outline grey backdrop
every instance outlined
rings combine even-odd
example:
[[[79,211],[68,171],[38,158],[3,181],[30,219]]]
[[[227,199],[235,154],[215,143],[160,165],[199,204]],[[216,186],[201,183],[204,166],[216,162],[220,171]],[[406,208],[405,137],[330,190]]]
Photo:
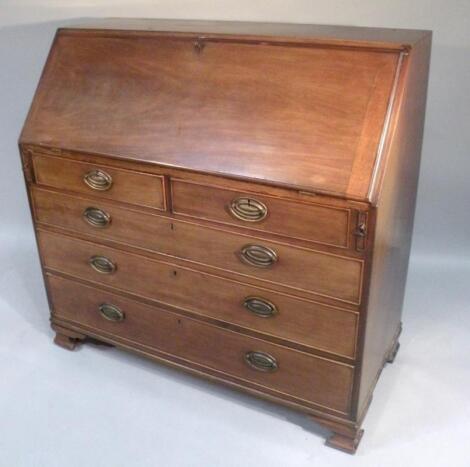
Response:
[[[468,442],[470,406],[468,399],[469,364],[470,212],[470,2],[466,0],[396,0],[392,1],[360,0],[223,1],[205,0],[118,2],[112,0],[26,1],[22,0],[0,1],[0,315],[5,319],[0,328],[0,406],[0,466],[81,465],[93,454],[97,465],[369,465],[469,465],[463,453]],[[425,133],[410,273],[405,305],[402,349],[395,365],[385,372],[367,420],[363,447],[354,459],[320,447],[322,430],[310,427],[305,419],[286,411],[172,372],[115,351],[85,348],[72,357],[50,345],[51,333],[16,143],[56,27],[99,16],[159,17],[274,21],[433,29],[434,36]],[[113,403],[130,410],[117,418]],[[116,394],[104,399],[97,384]]]

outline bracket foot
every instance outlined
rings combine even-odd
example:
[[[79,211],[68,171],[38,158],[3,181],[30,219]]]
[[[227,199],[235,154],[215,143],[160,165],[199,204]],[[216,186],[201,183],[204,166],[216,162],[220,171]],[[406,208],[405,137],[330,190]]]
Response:
[[[54,343],[59,346],[68,350],[74,350],[79,342],[83,341],[86,337],[86,336],[80,333],[56,325],[52,325],[53,329],[56,331],[56,335],[54,339]]]

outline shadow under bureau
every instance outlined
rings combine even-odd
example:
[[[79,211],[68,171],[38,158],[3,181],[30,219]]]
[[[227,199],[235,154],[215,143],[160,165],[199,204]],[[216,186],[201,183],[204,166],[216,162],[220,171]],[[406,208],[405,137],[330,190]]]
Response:
[[[112,21],[92,26],[58,30],[20,139],[20,149],[57,343],[70,349],[88,336],[136,352],[156,360],[301,411],[332,431],[328,444],[353,453],[362,435],[361,425],[380,372],[397,351],[421,149],[431,36],[427,31],[396,30],[278,24],[151,20]]]

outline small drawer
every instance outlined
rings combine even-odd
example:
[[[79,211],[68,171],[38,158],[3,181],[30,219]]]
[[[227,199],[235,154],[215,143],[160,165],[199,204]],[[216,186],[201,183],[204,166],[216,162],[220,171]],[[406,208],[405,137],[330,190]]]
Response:
[[[98,165],[51,156],[35,155],[32,160],[37,184],[75,192],[93,195],[122,202],[164,210],[166,209],[164,191],[163,176],[149,174],[120,169],[103,165]]]
[[[196,367],[201,371],[234,381],[239,384],[284,398],[288,397],[302,404],[320,406],[344,414],[349,413],[354,367],[346,364],[308,354],[192,319],[110,293],[54,276],[49,276],[48,280],[54,319],[62,319],[85,326],[97,335],[103,334],[127,344],[146,345],[146,351],[188,367]]]
[[[265,240],[251,236],[232,233],[166,217],[136,211],[104,202],[44,190],[36,188],[32,190],[35,215],[37,222],[59,226],[74,232],[80,232],[99,238],[107,239],[154,251],[195,263],[209,266],[218,270],[238,274],[246,280],[261,282],[272,287],[276,284],[308,293],[357,305],[360,303],[362,290],[363,260],[344,256],[336,255]]]
[[[266,232],[337,247],[348,248],[350,244],[350,209],[296,201],[262,195],[240,192],[229,189],[213,186],[206,186],[191,181],[171,179],[172,197],[172,210],[175,214],[214,221]]]
[[[113,287],[149,299],[195,313],[195,314],[229,323],[263,334],[353,359],[355,352],[358,314],[350,311],[296,298],[267,289],[246,284],[149,258],[51,232],[38,231],[38,239],[46,269],[64,273],[82,279]]]

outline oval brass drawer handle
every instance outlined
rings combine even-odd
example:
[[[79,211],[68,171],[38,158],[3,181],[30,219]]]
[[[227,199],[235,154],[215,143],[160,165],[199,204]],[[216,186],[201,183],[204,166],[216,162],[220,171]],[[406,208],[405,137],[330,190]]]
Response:
[[[99,311],[102,316],[106,319],[110,321],[117,322],[123,321],[125,317],[125,315],[123,311],[118,307],[114,305],[106,303],[104,303],[99,306]]]
[[[278,364],[276,359],[272,356],[266,353],[258,351],[250,351],[245,354],[245,361],[250,367],[259,371],[268,372],[275,372],[278,368]]]
[[[117,267],[108,257],[95,255],[90,258],[89,261],[90,266],[96,271],[103,274],[111,274],[116,271]]]
[[[112,177],[104,171],[100,170],[92,170],[84,175],[83,178],[84,183],[89,187],[95,190],[101,191],[105,191],[110,189],[113,183]]]
[[[83,213],[84,218],[87,223],[94,227],[103,228],[109,225],[111,221],[111,216],[104,211],[98,208],[92,207],[87,207]]]
[[[271,317],[278,313],[278,309],[276,305],[268,300],[262,298],[253,296],[245,298],[243,305],[246,309],[258,317],[267,318]]]
[[[252,222],[258,222],[266,218],[268,213],[268,209],[266,205],[260,201],[252,198],[244,197],[239,197],[232,200],[229,205],[229,210],[232,215],[236,218],[243,221]]]
[[[263,268],[270,267],[278,261],[278,256],[276,252],[270,248],[259,245],[245,245],[241,250],[240,254],[240,258],[246,263],[252,266]]]

